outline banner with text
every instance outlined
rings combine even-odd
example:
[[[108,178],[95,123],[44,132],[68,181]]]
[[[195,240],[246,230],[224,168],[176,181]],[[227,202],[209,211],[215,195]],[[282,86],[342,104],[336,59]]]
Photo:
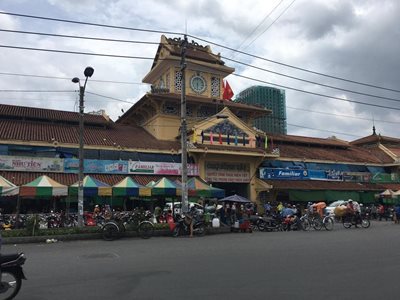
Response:
[[[249,164],[239,163],[212,162],[211,162],[205,162],[205,169],[206,173],[205,176],[206,181],[215,182],[227,182],[246,183],[250,182],[250,168]]]
[[[4,156],[0,155],[0,170],[15,171],[41,172],[64,172],[63,163],[63,159],[55,158],[46,158],[28,157],[8,156]]]
[[[275,179],[280,180],[305,180],[309,179],[309,176],[307,170],[301,169],[294,169],[272,168],[260,168],[260,178],[263,179],[267,179],[271,180]]]
[[[181,175],[181,163],[153,162],[129,161],[129,162],[129,174],[138,174],[161,175]],[[199,176],[199,170],[198,165],[192,164],[187,164],[187,170],[189,176]]]
[[[100,160],[84,159],[84,173],[97,173],[118,174],[128,174],[128,161],[110,160]],[[79,159],[67,158],[64,161],[64,166],[65,172],[70,173],[78,173],[79,169]]]

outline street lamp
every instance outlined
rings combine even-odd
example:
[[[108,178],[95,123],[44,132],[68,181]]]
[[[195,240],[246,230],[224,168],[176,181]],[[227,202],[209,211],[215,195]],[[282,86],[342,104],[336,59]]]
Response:
[[[84,131],[84,94],[88,78],[92,76],[95,70],[91,67],[86,67],[84,71],[85,81],[83,87],[80,83],[80,79],[76,77],[72,79],[72,83],[79,83],[79,94],[80,98],[79,103],[79,162],[78,185],[78,226],[82,228],[84,224],[83,219],[83,176],[84,163],[83,165],[84,153],[83,149],[84,143],[83,135]]]

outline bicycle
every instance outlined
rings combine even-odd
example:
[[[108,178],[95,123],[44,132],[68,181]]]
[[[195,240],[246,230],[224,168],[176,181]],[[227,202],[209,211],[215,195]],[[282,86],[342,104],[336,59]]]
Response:
[[[306,213],[306,214],[302,216],[300,220],[303,230],[308,230],[312,227],[316,230],[320,231],[323,227],[328,231],[329,231],[333,230],[334,226],[334,220],[332,217],[328,216],[324,216],[323,218],[318,214],[312,214]]]
[[[115,214],[113,217],[113,219],[105,223],[102,228],[102,233],[103,239],[107,241],[111,241],[121,237],[127,230],[136,230],[139,236],[144,239],[147,239],[153,236],[154,230],[154,225],[149,221],[150,215],[142,212],[136,211],[131,212],[126,212]]]

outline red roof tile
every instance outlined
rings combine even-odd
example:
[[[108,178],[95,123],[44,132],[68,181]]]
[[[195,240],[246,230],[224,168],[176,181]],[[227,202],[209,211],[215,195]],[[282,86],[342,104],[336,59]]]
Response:
[[[384,163],[391,163],[394,161],[389,156],[379,149],[366,149],[358,147],[341,148],[308,146],[300,145],[276,144],[273,147],[278,147],[280,152],[280,158],[286,158],[302,160],[318,160],[338,162],[359,163],[381,164]]]
[[[395,143],[400,145],[400,139],[384,136],[373,134],[372,135],[355,140],[350,143],[354,145],[360,145],[358,146],[369,144],[374,144],[379,143],[377,142],[384,144],[389,143]]]
[[[137,126],[115,124],[111,127],[96,127],[86,125],[84,129],[84,144],[92,146],[102,146],[117,147],[118,145],[123,148],[166,150],[175,149],[180,149],[180,143],[177,141],[160,141],[156,139],[144,129]],[[53,141],[57,141],[60,144],[79,144],[79,126],[77,125],[52,123],[3,119],[0,119],[0,140],[6,140],[10,141],[15,140],[29,142],[47,142],[53,145]]]
[[[74,112],[63,111],[47,109],[28,107],[0,104],[0,119],[27,120],[31,120],[51,122],[60,122],[79,123],[79,114]],[[95,125],[109,125],[113,122],[108,120],[103,116],[99,115],[85,114],[84,119],[85,123]]]

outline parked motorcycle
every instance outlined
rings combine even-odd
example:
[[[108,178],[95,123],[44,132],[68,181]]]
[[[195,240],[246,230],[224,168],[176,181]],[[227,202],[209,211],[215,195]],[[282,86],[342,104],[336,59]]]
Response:
[[[22,266],[25,262],[26,258],[23,253],[16,254],[0,255],[1,270],[2,274],[1,273],[0,294],[0,299],[7,300],[13,299],[18,293],[21,288],[22,284],[22,279],[27,280],[23,272]]]
[[[173,230],[172,235],[173,237],[177,237],[183,235],[189,235],[190,233],[190,226],[185,222],[185,218],[183,216],[183,218],[179,215],[177,215],[177,219],[175,224],[175,228]],[[203,236],[205,233],[205,225],[203,220],[199,218],[193,217],[193,223],[194,221],[193,228],[193,233],[194,235]]]
[[[250,219],[250,224],[252,231],[258,230],[260,231],[264,231],[266,227],[266,222],[263,217],[256,215],[250,215],[249,221]]]
[[[276,214],[277,215],[272,215],[264,217],[263,220],[265,221],[264,228],[265,231],[282,231],[282,218],[280,215]]]

